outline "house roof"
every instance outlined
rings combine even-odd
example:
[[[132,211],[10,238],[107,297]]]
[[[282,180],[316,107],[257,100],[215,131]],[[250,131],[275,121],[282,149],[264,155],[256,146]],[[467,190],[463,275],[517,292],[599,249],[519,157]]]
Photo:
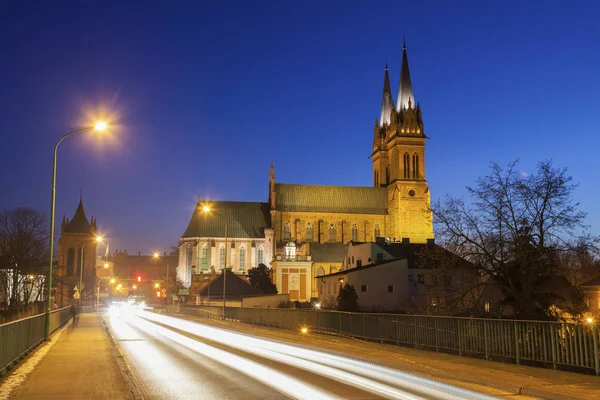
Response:
[[[223,217],[229,223],[227,235],[230,238],[264,238],[264,229],[269,228],[271,224],[270,208],[268,203],[252,202],[233,202],[217,201],[211,203],[211,209]],[[208,237],[225,237],[226,229],[226,225],[222,218],[217,215],[202,212],[201,208],[204,204],[198,202],[195,208],[191,219],[186,230],[181,238]]]
[[[309,249],[312,262],[319,262],[342,263],[347,254],[348,244],[340,243],[310,243],[310,247]]]
[[[387,214],[387,188],[369,187],[328,186],[286,184],[275,184],[276,200],[275,208],[280,211],[303,212],[340,213],[363,214]]]
[[[600,276],[597,277],[587,281],[580,285],[581,286],[600,286]]]
[[[92,232],[91,226],[85,214],[82,200],[81,198],[75,213],[72,219],[67,223],[65,225],[64,231],[68,233],[81,233],[88,234]]]
[[[395,258],[406,258],[408,263],[408,268],[440,268],[439,262],[443,262],[447,263],[451,260],[455,266],[469,268],[472,264],[440,246],[436,244],[399,243],[395,242],[392,243],[377,243]],[[426,257],[428,251],[431,257]],[[421,265],[424,261],[427,265]]]
[[[231,271],[227,269],[226,292],[226,297],[237,297],[247,295],[255,295],[260,293],[253,288],[242,278]],[[207,296],[209,292],[211,296],[222,297],[223,293],[223,274],[220,274],[200,290],[198,294],[201,296]]]
[[[343,270],[330,274],[324,275],[318,278],[324,277],[323,278],[335,276],[345,275],[349,273],[351,273],[376,267],[388,264],[393,262],[397,262],[403,260],[403,258],[397,258],[395,259],[391,259],[358,267],[351,268],[349,269]]]

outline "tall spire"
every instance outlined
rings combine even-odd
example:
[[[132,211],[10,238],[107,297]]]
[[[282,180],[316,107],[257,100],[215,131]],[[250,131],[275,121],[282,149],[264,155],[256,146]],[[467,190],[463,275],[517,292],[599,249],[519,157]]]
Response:
[[[389,81],[388,66],[386,62],[385,70],[384,83],[382,99],[382,103],[381,112],[379,120],[379,126],[390,125],[390,115],[394,105]]]
[[[110,255],[110,251],[109,242],[107,241],[106,243],[105,256],[104,256],[106,260],[109,259]]]
[[[409,101],[413,109],[415,107],[415,103],[410,76],[405,41],[403,47],[402,63],[401,67],[400,76],[400,84],[399,82],[397,101],[396,110],[399,112],[401,109],[409,107]]]

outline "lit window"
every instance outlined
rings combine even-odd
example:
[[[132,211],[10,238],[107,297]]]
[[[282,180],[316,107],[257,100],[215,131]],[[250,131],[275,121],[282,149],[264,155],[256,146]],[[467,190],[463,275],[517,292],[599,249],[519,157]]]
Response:
[[[262,247],[259,247],[258,250],[258,264],[264,264],[264,251]]]
[[[192,244],[189,244],[187,248],[187,252],[186,263],[188,269],[191,269],[192,263],[193,252],[193,248]]]
[[[283,231],[282,236],[283,240],[289,240],[290,238],[291,233],[290,232],[290,226],[289,222],[285,222],[283,227]]]
[[[201,263],[202,269],[208,269],[208,256],[209,258],[208,252],[209,250],[207,245],[205,245],[202,247],[201,256]]]
[[[336,230],[335,225],[334,223],[330,223],[329,226],[329,241],[334,242],[336,239]]]
[[[289,242],[286,246],[286,259],[290,260],[294,260],[296,255],[296,247],[294,242]]]
[[[356,224],[353,224],[352,227],[352,241],[358,241],[358,228]]]
[[[225,265],[225,246],[221,244],[219,252],[220,265],[220,269],[224,269]]]
[[[312,241],[313,239],[313,226],[311,222],[308,222],[306,225],[306,241]]]
[[[374,236],[375,238],[380,237],[381,237],[380,234],[380,229],[378,224],[376,224],[374,228]]]
[[[408,153],[404,153],[404,164],[403,162],[404,168],[404,178],[409,178],[410,176],[410,157]]]
[[[485,302],[484,307],[486,312],[490,312],[490,304],[489,302]]]
[[[240,270],[243,270],[245,267],[245,255],[246,251],[244,246],[240,246],[239,265]]]
[[[319,277],[319,276],[323,276],[325,273],[324,269],[322,267],[318,267],[316,272],[316,276]]]

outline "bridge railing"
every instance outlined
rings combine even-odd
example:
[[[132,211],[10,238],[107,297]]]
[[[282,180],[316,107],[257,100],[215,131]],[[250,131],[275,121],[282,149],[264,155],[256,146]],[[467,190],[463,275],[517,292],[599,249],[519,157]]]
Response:
[[[45,313],[33,316],[0,325],[0,377],[18,361],[43,341],[44,335]],[[53,332],[65,323],[71,318],[70,306],[52,311],[50,321],[50,331]]]
[[[580,371],[586,370],[600,375],[600,331],[596,325],[543,321],[508,320],[475,318],[341,312],[335,311],[296,309],[275,309],[228,307],[225,312],[225,318],[253,324],[293,329],[307,328],[311,331],[357,338],[379,342],[453,353],[499,361]],[[179,312],[221,319],[222,307],[189,306],[182,305]]]

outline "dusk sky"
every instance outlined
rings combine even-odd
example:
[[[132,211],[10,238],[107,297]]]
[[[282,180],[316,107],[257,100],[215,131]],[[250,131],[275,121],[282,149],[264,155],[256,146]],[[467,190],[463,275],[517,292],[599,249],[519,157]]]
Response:
[[[433,202],[448,194],[462,196],[477,177],[488,173],[491,161],[505,165],[518,158],[520,172],[533,172],[538,161],[553,158],[557,167],[566,167],[580,187],[574,192],[593,234],[600,234],[600,153],[600,5],[595,2],[536,1],[380,1],[143,1],[5,1],[0,4],[0,168],[2,175],[0,210],[24,205],[49,213],[53,146],[62,134],[85,125],[98,113],[115,117],[111,134],[102,138],[91,132],[67,139],[59,148],[57,184],[57,225],[64,215],[72,218],[82,188],[86,214],[97,218],[100,230],[110,239],[111,248],[146,253],[175,246],[187,226],[197,199],[267,202],[269,165],[274,158],[276,181],[284,183],[372,186],[371,153],[374,121],[379,116],[385,62],[389,63],[392,91],[396,95],[404,34],[406,39],[414,97],[422,106],[426,136],[426,172]]]

